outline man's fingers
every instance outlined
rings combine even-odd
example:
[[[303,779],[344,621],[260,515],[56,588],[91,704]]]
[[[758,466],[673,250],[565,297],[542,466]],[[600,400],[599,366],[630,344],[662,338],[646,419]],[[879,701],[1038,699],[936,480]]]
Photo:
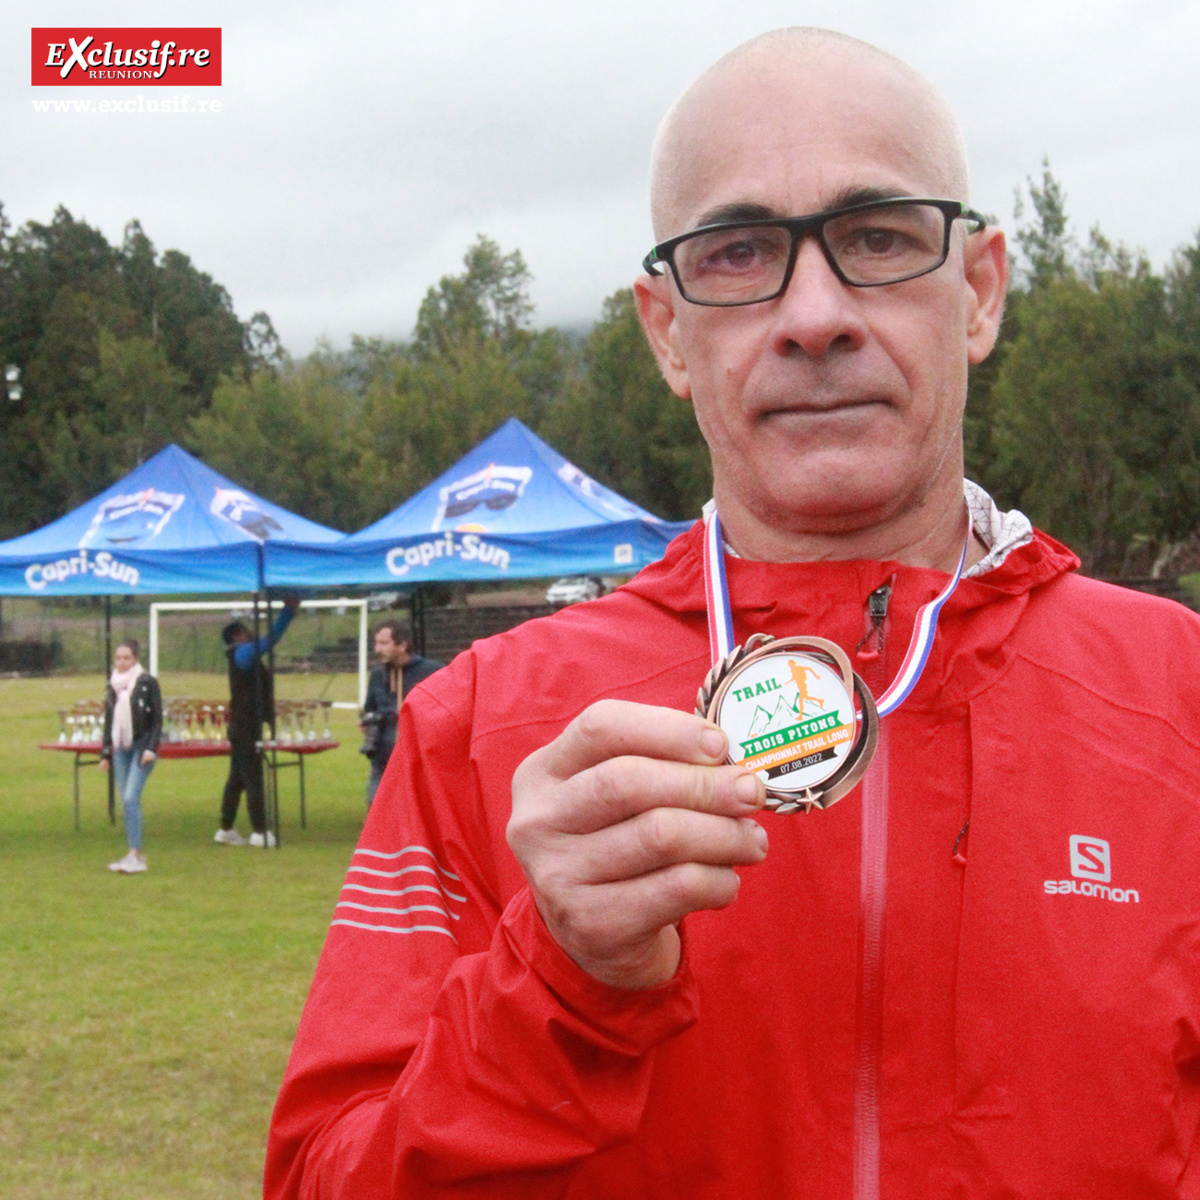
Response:
[[[628,946],[644,942],[665,927],[676,924],[691,912],[728,907],[736,897],[741,882],[732,867],[689,862],[672,865],[639,877],[581,889],[568,905],[554,906],[553,911],[542,913],[558,937],[572,947],[571,953],[579,959],[603,960]],[[596,975],[595,963],[584,962],[580,964]],[[539,897],[539,904],[546,904],[545,898]]]
[[[639,814],[662,808],[675,808],[733,816],[747,815],[762,807],[766,793],[754,774],[736,766],[715,767],[637,757],[622,757],[597,764],[554,790],[554,810],[547,822],[554,830],[570,833],[585,833],[615,825]]]
[[[572,870],[577,882],[585,884],[603,884],[640,877],[679,864],[723,866],[757,864],[766,856],[767,833],[756,821],[692,812],[677,808],[658,808],[579,839],[572,858]]]
[[[570,723],[560,736],[534,755],[541,769],[561,780],[565,780],[606,760],[623,756],[638,756],[709,765],[725,761],[728,740],[720,729],[696,715],[662,707],[617,700],[603,700],[590,706]]]

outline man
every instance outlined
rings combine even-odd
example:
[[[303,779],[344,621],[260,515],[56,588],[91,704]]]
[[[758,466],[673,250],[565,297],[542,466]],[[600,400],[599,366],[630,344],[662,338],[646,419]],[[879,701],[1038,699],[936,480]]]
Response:
[[[374,631],[373,647],[380,664],[372,671],[368,684],[361,723],[365,735],[362,751],[370,760],[371,768],[366,790],[366,805],[370,808],[395,745],[398,708],[413,687],[445,664],[413,654],[411,633],[404,622],[392,619],[381,623]]]
[[[767,814],[759,776],[726,761],[727,734],[691,712],[710,666],[703,526],[675,540],[664,559],[613,595],[473,646],[400,712],[405,769],[391,772],[352,861],[275,1113],[266,1174],[268,1197],[887,1197],[1143,1197],[1197,1195],[1200,1116],[1200,889],[1191,851],[1200,835],[1200,623],[1182,608],[1073,576],[1076,558],[1017,514],[1001,514],[962,476],[961,423],[968,367],[992,349],[1007,281],[1004,236],[968,217],[963,142],[943,100],[913,70],[869,46],[822,31],[784,30],[745,45],[704,74],[670,112],[654,148],[652,198],[658,246],[636,291],[644,326],[670,386],[691,403],[710,447],[734,637],[816,635],[836,642],[878,698],[901,672],[919,607],[942,592],[967,543],[965,575],[943,606],[925,666],[906,701],[880,721],[879,748],[861,785],[825,812]]]
[[[276,845],[275,833],[267,828],[262,758],[258,743],[263,737],[263,725],[271,720],[274,709],[273,679],[262,660],[279,640],[290,624],[300,604],[299,595],[291,594],[284,598],[284,606],[270,630],[256,641],[248,628],[239,621],[232,621],[221,630],[229,665],[230,704],[227,713],[227,733],[230,744],[230,769],[223,792],[219,826],[213,840],[222,845],[263,847]],[[248,841],[234,826],[243,790],[252,830]]]

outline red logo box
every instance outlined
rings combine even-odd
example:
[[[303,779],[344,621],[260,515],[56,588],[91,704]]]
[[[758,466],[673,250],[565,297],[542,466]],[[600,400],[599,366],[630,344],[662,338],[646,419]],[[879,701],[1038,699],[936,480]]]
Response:
[[[221,28],[108,28],[78,27],[70,28],[32,28],[32,86],[219,86],[221,82]]]

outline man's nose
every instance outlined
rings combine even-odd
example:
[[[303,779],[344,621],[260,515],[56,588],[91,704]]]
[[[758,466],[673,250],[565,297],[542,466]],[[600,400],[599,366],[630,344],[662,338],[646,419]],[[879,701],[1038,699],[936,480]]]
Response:
[[[795,265],[786,290],[777,300],[777,322],[773,337],[776,352],[785,355],[794,353],[797,348],[811,357],[820,357],[834,350],[856,348],[865,342],[867,331],[855,290],[841,282],[832,269],[816,236],[803,238],[797,248]]]

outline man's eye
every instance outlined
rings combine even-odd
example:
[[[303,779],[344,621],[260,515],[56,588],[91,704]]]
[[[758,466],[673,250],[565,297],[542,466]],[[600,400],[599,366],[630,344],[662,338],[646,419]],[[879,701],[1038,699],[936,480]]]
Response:
[[[843,240],[842,253],[860,256],[880,257],[906,253],[913,245],[913,239],[898,229],[877,226],[858,229]]]
[[[774,262],[781,252],[777,237],[773,237],[764,231],[762,235],[744,234],[726,238],[704,246],[696,264],[698,270],[702,272],[744,272],[759,269]]]
[[[886,254],[895,250],[899,247],[901,240],[898,234],[892,230],[881,228],[862,230],[857,240],[863,251],[875,255]]]
[[[710,249],[700,264],[701,270],[713,270],[744,269],[753,265],[759,257],[758,248],[748,239],[735,240]]]

